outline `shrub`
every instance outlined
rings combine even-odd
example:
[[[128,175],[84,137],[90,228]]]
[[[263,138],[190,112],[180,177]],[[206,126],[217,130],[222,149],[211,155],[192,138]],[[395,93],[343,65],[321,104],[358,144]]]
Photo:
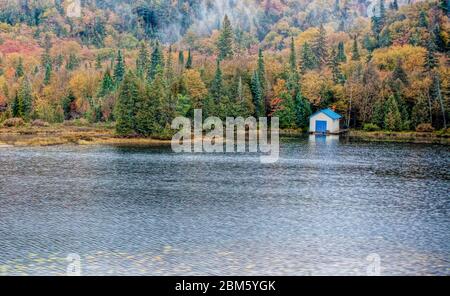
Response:
[[[433,132],[435,130],[432,126],[431,124],[427,123],[421,123],[423,124],[419,124],[416,128],[416,131],[419,132]]]
[[[380,129],[378,125],[371,123],[366,123],[365,125],[364,123],[363,130],[365,131],[369,131],[367,132],[374,131],[379,131]]]
[[[3,126],[6,127],[16,127],[23,126],[25,123],[23,119],[21,118],[8,118],[10,119],[6,119],[3,123]]]
[[[31,122],[32,127],[33,126],[38,127],[48,127],[49,125],[49,123],[39,119],[37,119]]]

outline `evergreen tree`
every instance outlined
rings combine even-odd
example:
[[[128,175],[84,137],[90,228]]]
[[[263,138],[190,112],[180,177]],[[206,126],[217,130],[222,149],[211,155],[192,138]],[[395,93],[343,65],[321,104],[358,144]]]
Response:
[[[17,112],[19,117],[21,117],[25,120],[29,120],[32,108],[32,100],[33,102],[31,85],[27,77],[22,77],[20,83],[17,96],[18,104],[17,108],[18,112]]]
[[[51,80],[52,70],[52,68],[50,64],[47,64],[45,68],[44,84],[47,85],[49,85]]]
[[[358,47],[357,38],[355,37],[353,42],[352,49],[352,60],[355,61],[359,61],[360,59],[359,49]]]
[[[382,30],[381,34],[379,35],[378,42],[379,47],[388,47],[392,45],[392,40],[390,31],[388,28],[384,28],[386,29]]]
[[[116,57],[116,62],[114,70],[114,81],[117,87],[123,80],[125,75],[125,66],[121,50],[118,50],[117,59]]]
[[[430,71],[438,66],[438,61],[435,54],[434,49],[434,43],[431,41],[430,40],[427,44],[427,50],[424,61],[425,61],[424,67],[426,72],[430,72]]]
[[[261,86],[262,93],[263,97],[265,97],[266,87],[266,74],[264,58],[263,53],[263,51],[260,47],[258,55],[258,66],[257,68],[258,78],[260,82]]]
[[[154,49],[151,55],[150,63],[150,67],[148,69],[147,79],[150,81],[154,79],[154,78],[158,72],[160,70],[164,68],[164,58],[162,49],[159,43],[160,42],[156,42]]]
[[[218,56],[220,60],[229,58],[233,56],[233,29],[227,15],[225,15],[217,46],[218,46]]]
[[[333,79],[334,83],[339,84],[343,84],[345,81],[344,75],[342,74],[338,60],[339,56],[339,54],[336,54],[336,52],[334,48],[333,47],[331,55],[332,59],[330,61],[330,67],[332,71]]]
[[[303,97],[301,93],[299,92],[296,97],[295,100],[295,107],[296,121],[296,125],[301,128],[305,128],[308,126],[309,118],[312,112],[311,111],[311,106],[309,102],[304,98]]]
[[[144,78],[147,72],[149,62],[148,61],[148,55],[149,55],[146,44],[143,42],[140,43],[139,53],[136,62],[136,71],[139,78]]]
[[[395,67],[392,74],[392,78],[394,82],[398,80],[402,82],[403,84],[408,85],[408,78],[406,73],[404,69],[403,68],[403,63],[401,59],[399,58],[396,63]]]
[[[442,34],[440,24],[438,23],[434,26],[432,34],[436,48],[438,51],[442,52],[446,52],[447,50],[446,42]]]
[[[113,91],[114,89],[114,82],[111,76],[110,71],[111,70],[107,69],[104,74],[102,81],[100,90],[98,95],[99,97],[103,97],[107,95]]]
[[[392,9],[394,10],[398,10],[399,8],[398,2],[399,1],[395,0],[392,2]]]
[[[316,57],[312,51],[308,43],[306,42],[305,42],[302,47],[301,58],[301,70],[303,73],[307,70],[311,70],[315,69],[318,65],[318,62]]]
[[[211,85],[210,92],[211,96],[214,100],[215,103],[218,104],[224,94],[223,91],[223,82],[222,71],[220,65],[220,61],[218,58],[217,63],[217,65],[215,75]]]
[[[379,7],[379,17],[381,26],[384,26],[386,22],[386,15],[385,2],[384,0],[380,0]]]
[[[11,105],[11,110],[13,117],[20,117],[19,104],[19,102],[18,93],[16,93],[13,101]]]
[[[135,133],[136,125],[136,120],[135,116],[136,114],[137,102],[139,102],[140,97],[139,88],[136,77],[134,75],[131,71],[128,71],[123,79],[123,82],[120,88],[119,93],[117,100],[115,112],[116,124],[116,131],[118,135],[130,135]]]
[[[293,99],[290,93],[286,92],[283,92],[280,97],[281,101],[281,105],[279,109],[273,114],[274,116],[279,117],[279,122],[280,128],[296,128],[296,123],[297,121],[295,104]]]
[[[445,130],[447,128],[446,119],[446,111],[441,89],[441,84],[439,75],[436,71],[431,74],[432,76],[432,84],[430,88],[430,95],[432,99],[437,101],[439,104],[441,111],[443,126]]]
[[[371,122],[380,128],[383,128],[384,126],[384,121],[386,110],[386,106],[383,100],[382,99],[378,99],[375,103]]]
[[[68,71],[70,71],[74,70],[78,67],[80,62],[78,58],[74,53],[70,53],[69,55],[69,59],[68,59],[66,67]]]
[[[419,14],[419,27],[428,28],[428,22],[426,12],[422,9]]]
[[[394,96],[390,96],[387,101],[386,104],[386,112],[384,120],[384,127],[386,130],[395,131],[399,131],[401,128],[402,123],[401,120],[401,115],[398,106],[397,101],[396,101]]]
[[[95,69],[97,70],[101,70],[102,68],[102,61],[100,55],[97,55],[96,58]]]
[[[420,124],[426,123],[430,123],[431,125],[429,110],[426,101],[423,97],[419,97],[416,103],[412,109],[411,117],[412,119],[412,125],[414,128],[418,126]]]
[[[319,28],[319,32],[313,41],[312,46],[312,50],[320,66],[326,63],[327,61],[328,56],[326,40],[326,32],[322,24],[321,24]]]
[[[297,67],[297,60],[294,39],[292,36],[291,42],[291,46],[289,62],[289,70],[287,83],[287,87],[289,91],[291,96],[291,101],[293,96],[294,98],[299,91],[300,91],[300,87],[299,83],[300,77]]]
[[[253,99],[253,103],[255,108],[255,112],[254,116],[258,118],[265,115],[265,107],[264,92],[262,88],[261,83],[259,76],[258,71],[254,71],[251,81],[251,90]]]
[[[62,102],[62,107],[64,116],[64,120],[70,120],[71,118],[72,105],[76,98],[73,93],[72,89],[69,89],[67,96],[65,96]]]
[[[185,63],[184,58],[184,52],[181,50],[180,49],[178,56],[178,64],[183,66],[183,68],[185,64],[183,63]]]
[[[188,50],[188,55],[185,68],[188,69],[192,69],[192,62],[193,62],[191,53],[191,49]]]
[[[18,64],[16,68],[15,74],[16,78],[20,78],[24,76],[24,71],[23,60],[20,56]]]
[[[347,58],[345,54],[344,44],[341,40],[338,44],[338,51],[337,55],[336,60],[338,63],[345,63],[347,60]]]

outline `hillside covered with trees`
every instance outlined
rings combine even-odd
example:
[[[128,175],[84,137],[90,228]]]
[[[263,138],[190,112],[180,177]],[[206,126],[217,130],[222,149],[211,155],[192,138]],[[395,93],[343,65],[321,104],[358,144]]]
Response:
[[[202,108],[204,116],[279,116],[281,128],[306,128],[309,115],[316,110],[330,106],[343,115],[347,127],[371,130],[383,129],[393,131],[443,129],[448,127],[450,104],[449,36],[450,32],[448,1],[380,0],[242,0],[82,0],[80,17],[66,14],[75,0],[0,0],[0,122],[12,118],[22,118],[26,123],[37,119],[51,123],[73,120],[115,123],[117,134],[166,137],[170,134],[170,124],[175,116],[192,116],[194,108]]]

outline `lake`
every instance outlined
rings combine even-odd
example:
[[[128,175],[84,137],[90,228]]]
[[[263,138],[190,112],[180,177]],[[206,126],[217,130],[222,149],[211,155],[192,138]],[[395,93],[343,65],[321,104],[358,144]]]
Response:
[[[261,164],[257,154],[174,154],[169,147],[134,148],[97,146],[71,146],[8,148],[0,149],[0,275],[65,275],[69,262],[66,257],[71,253],[80,257],[79,267],[83,275],[362,275],[377,269],[383,275],[450,275],[450,151],[448,146],[411,144],[350,142],[328,137],[313,137],[298,139],[282,139],[279,160],[276,164]]]

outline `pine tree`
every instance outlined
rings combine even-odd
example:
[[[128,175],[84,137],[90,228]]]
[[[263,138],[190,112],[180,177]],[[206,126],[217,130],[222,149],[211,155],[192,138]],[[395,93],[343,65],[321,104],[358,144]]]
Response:
[[[392,9],[394,10],[398,10],[399,9],[398,2],[399,1],[395,0],[392,2]]]
[[[44,84],[47,85],[49,85],[51,80],[52,70],[52,68],[50,64],[47,64],[45,68]]]
[[[220,101],[223,95],[223,82],[222,71],[220,65],[220,61],[218,58],[217,63],[217,65],[215,75],[210,88],[211,97],[213,98],[215,103],[218,104]]]
[[[118,50],[117,59],[116,57],[116,62],[114,70],[114,81],[117,87],[123,80],[125,75],[125,66],[121,50]]]
[[[286,92],[283,92],[280,96],[281,101],[279,109],[274,112],[273,116],[279,117],[279,122],[280,128],[286,129],[287,128],[296,128],[296,124],[297,120],[296,115],[296,110],[294,101],[290,93]]]
[[[289,64],[289,73],[286,75],[288,76],[287,83],[287,88],[290,92],[291,98],[296,96],[296,95],[300,90],[300,83],[299,85],[300,76],[297,67],[297,62],[295,46],[294,42],[294,38],[292,36],[291,43],[290,53]]]
[[[183,68],[185,64],[184,57],[184,52],[181,50],[180,49],[178,56],[178,64],[183,66]]]
[[[102,61],[100,55],[97,55],[96,58],[95,69],[97,70],[101,70],[102,68]]]
[[[347,60],[347,58],[345,54],[344,44],[341,40],[338,44],[338,51],[337,55],[336,60],[338,63],[345,63]]]
[[[70,53],[69,56],[69,58],[66,67],[68,71],[70,71],[74,70],[78,67],[80,62],[78,58],[74,53]]]
[[[443,126],[445,130],[447,128],[446,119],[446,111],[441,89],[441,84],[439,75],[436,71],[431,74],[432,76],[432,84],[430,88],[430,95],[433,100],[436,100],[439,104],[441,110]]]
[[[265,97],[266,87],[266,74],[264,58],[263,53],[263,51],[260,47],[258,55],[258,66],[257,68],[258,78],[261,84],[262,96]]]
[[[192,58],[191,49],[188,50],[188,55],[185,67],[187,69],[192,69],[192,62],[193,62]]]
[[[101,87],[98,95],[99,97],[103,97],[107,95],[113,91],[114,89],[114,82],[111,76],[109,68],[105,71],[105,72],[103,77]]]
[[[398,80],[402,82],[403,84],[408,85],[408,78],[406,73],[404,69],[403,68],[403,63],[401,59],[399,58],[396,63],[395,67],[393,71],[392,76],[393,81],[397,81]]]
[[[427,44],[427,53],[426,51],[424,62],[425,60],[424,67],[424,68],[426,72],[430,72],[430,71],[438,66],[438,61],[435,54],[434,49],[434,43],[431,41],[430,40]]]
[[[422,9],[419,14],[419,27],[428,28],[428,23],[427,16],[424,10]]]
[[[386,21],[386,15],[385,2],[384,0],[380,0],[379,9],[379,15],[380,23],[382,27],[385,25]]]
[[[15,74],[16,78],[20,78],[24,76],[24,71],[23,60],[20,56],[18,64],[16,68]]]
[[[321,24],[319,28],[319,31],[312,44],[312,50],[320,66],[327,63],[328,53],[327,51],[326,32],[322,24]]]
[[[385,103],[382,99],[378,99],[375,103],[371,122],[380,128],[384,127],[384,120],[386,111],[386,107]]]
[[[139,87],[137,83],[137,79],[131,71],[128,71],[123,79],[123,82],[120,88],[119,93],[117,100],[115,112],[116,124],[116,131],[118,135],[129,135],[135,133],[136,125],[136,121],[135,117],[136,113],[137,103],[140,97],[139,91]]]
[[[394,96],[390,96],[387,101],[386,104],[386,112],[384,120],[384,127],[386,130],[395,131],[399,131],[401,128],[402,123],[401,120],[401,115],[398,106],[397,101],[396,101]]]
[[[342,74],[338,60],[339,56],[339,54],[336,54],[336,52],[334,48],[332,50],[330,63],[330,67],[332,71],[333,79],[334,83],[339,84],[343,84],[345,81],[344,75]]]
[[[311,106],[309,102],[304,98],[303,97],[301,93],[299,92],[296,97],[295,100],[296,125],[301,128],[305,128],[308,126],[309,118],[312,112],[311,111]]]
[[[264,94],[263,90],[261,86],[261,82],[259,76],[258,71],[254,71],[251,81],[251,90],[253,99],[253,103],[255,108],[255,112],[254,117],[258,118],[265,115],[265,105]]]
[[[436,48],[438,51],[442,52],[446,52],[447,49],[446,42],[442,35],[441,31],[441,27],[439,23],[435,23],[437,24],[434,26],[432,34]]]
[[[412,125],[414,128],[421,124],[426,123],[430,123],[431,125],[429,111],[426,100],[422,97],[419,97],[416,103],[412,109],[411,117],[412,121]]]
[[[136,71],[139,78],[144,78],[147,72],[149,62],[147,61],[149,60],[148,55],[149,55],[147,47],[145,43],[141,41],[140,45],[139,52],[138,56],[136,60]]]
[[[29,120],[32,108],[32,100],[33,102],[31,85],[27,77],[22,77],[21,80],[19,87],[17,96],[18,102],[18,104],[17,108],[19,117],[21,117],[25,120]]]
[[[76,99],[75,95],[73,93],[72,89],[69,89],[68,95],[64,97],[62,101],[62,107],[64,116],[64,120],[70,120],[71,118],[72,105],[73,103]]]
[[[227,15],[225,15],[223,22],[222,29],[219,37],[217,47],[218,45],[218,56],[220,60],[229,58],[233,56],[233,29]]]
[[[302,47],[301,58],[301,69],[302,73],[304,73],[308,70],[312,70],[316,68],[318,66],[318,62],[316,57],[312,51],[308,43],[306,42],[305,42]]]
[[[154,49],[151,55],[150,63],[150,67],[148,69],[147,79],[150,81],[154,79],[159,70],[164,68],[164,58],[162,49],[159,43],[160,42],[156,42]]]
[[[355,37],[353,42],[352,51],[352,60],[355,61],[359,61],[360,59],[359,49],[358,47],[357,38]]]

